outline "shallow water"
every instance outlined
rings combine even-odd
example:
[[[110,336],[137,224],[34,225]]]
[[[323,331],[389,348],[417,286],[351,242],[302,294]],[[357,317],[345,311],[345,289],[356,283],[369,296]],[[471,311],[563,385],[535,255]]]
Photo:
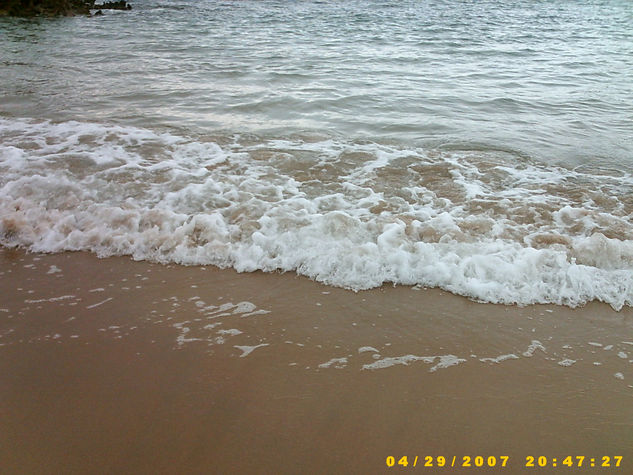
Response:
[[[633,131],[632,7],[627,1],[586,1],[574,2],[398,2],[135,2],[132,12],[108,12],[103,17],[23,20],[0,19],[0,94],[0,243],[42,251],[90,250],[100,255],[129,254],[138,259],[235,267],[241,271],[281,269],[300,273],[326,283],[359,290],[389,282],[439,287],[480,300],[508,303],[553,302],[575,306],[597,298],[617,308],[633,303]]]

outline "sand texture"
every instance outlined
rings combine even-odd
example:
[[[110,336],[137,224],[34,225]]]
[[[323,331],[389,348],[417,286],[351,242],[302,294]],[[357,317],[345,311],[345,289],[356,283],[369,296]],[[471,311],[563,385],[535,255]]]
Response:
[[[623,456],[621,467],[612,473],[633,474],[633,313],[629,307],[619,312],[596,302],[578,309],[545,305],[522,307],[480,304],[442,291],[389,286],[358,293],[325,286],[291,274],[240,273],[208,267],[167,266],[121,258],[100,259],[87,253],[33,254],[0,248],[0,473],[390,473],[386,457],[419,456],[418,467],[423,473],[526,473],[526,456],[558,458],[559,469],[545,468],[538,473],[575,473],[578,469],[559,466],[565,456],[584,456],[601,463],[603,456]],[[510,456],[506,468],[422,468],[422,460],[428,455],[462,462],[464,456]],[[607,469],[586,467],[588,473]]]

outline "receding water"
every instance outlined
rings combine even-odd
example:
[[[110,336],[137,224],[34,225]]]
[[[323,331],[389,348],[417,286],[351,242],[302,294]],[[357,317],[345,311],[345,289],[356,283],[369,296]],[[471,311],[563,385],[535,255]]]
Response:
[[[105,16],[30,20],[0,18],[0,243],[46,251],[85,249],[102,255],[125,254],[156,261],[229,266],[242,270],[292,270],[333,285],[363,290],[386,282],[437,286],[480,300],[509,303],[554,302],[575,305],[597,298],[619,308],[633,303],[633,6],[629,1],[301,1],[144,1],[136,1],[131,12],[106,12]]]

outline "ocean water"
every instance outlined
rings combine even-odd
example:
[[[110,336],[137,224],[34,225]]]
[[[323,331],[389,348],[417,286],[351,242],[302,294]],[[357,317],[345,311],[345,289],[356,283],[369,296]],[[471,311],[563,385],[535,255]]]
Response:
[[[292,271],[330,285],[361,291],[387,283],[440,288],[481,301],[510,304],[553,303],[575,306],[598,299],[617,309],[633,304],[633,3],[624,0],[476,1],[199,1],[137,0],[131,12],[106,11],[104,16],[30,20],[0,18],[0,245],[39,251],[89,250],[101,256],[129,255],[139,260],[232,267],[239,271]]]

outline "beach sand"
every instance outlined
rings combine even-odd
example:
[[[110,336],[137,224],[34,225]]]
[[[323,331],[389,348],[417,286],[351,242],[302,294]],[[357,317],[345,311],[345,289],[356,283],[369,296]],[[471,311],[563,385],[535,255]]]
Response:
[[[232,270],[136,262],[124,257],[100,259],[88,253],[38,254],[0,248],[0,473],[386,473],[411,470],[432,473],[574,473],[579,470],[561,465],[565,456],[584,456],[587,473],[633,473],[633,310],[616,311],[598,302],[579,309],[545,305],[522,307],[482,304],[438,290],[388,286],[359,293],[325,286],[292,274],[237,273]],[[465,457],[494,457],[498,466],[462,468]],[[447,467],[423,468],[425,456],[445,456]],[[548,468],[525,468],[528,456],[548,457]],[[605,456],[624,456],[619,468],[598,468]],[[410,466],[387,468],[386,458],[406,456]],[[501,456],[510,457],[501,469]]]

